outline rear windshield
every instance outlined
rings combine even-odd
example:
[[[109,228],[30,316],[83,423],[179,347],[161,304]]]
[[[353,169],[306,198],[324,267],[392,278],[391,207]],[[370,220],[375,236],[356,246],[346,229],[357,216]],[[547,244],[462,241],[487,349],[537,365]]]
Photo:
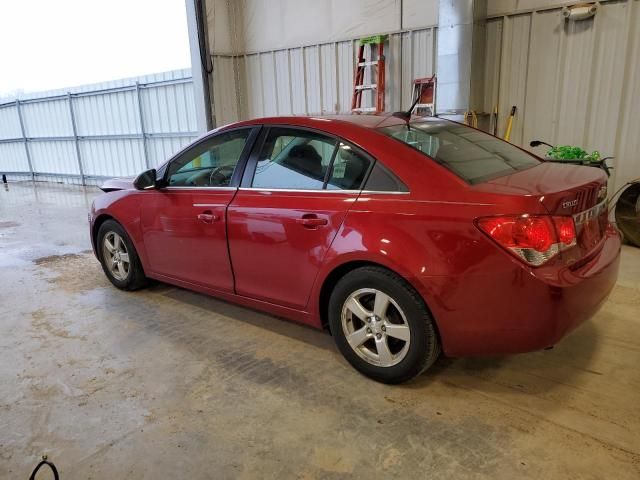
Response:
[[[381,132],[418,150],[450,170],[464,180],[471,184],[475,184],[536,166],[540,163],[536,158],[512,145],[493,136],[460,124],[447,121],[425,121],[380,128]]]

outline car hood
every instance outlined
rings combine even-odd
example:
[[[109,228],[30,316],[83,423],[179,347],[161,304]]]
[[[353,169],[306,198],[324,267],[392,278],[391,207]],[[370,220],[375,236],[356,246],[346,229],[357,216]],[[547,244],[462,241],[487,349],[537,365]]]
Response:
[[[134,189],[133,182],[136,177],[121,177],[107,180],[100,186],[100,189],[106,192],[116,191],[121,190]]]

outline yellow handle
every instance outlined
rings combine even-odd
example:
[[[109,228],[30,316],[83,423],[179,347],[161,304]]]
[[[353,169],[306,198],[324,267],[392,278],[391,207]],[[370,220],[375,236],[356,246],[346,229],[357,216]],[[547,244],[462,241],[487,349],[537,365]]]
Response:
[[[512,106],[511,112],[509,117],[504,139],[509,142],[512,129],[513,120],[516,112],[516,106]]]

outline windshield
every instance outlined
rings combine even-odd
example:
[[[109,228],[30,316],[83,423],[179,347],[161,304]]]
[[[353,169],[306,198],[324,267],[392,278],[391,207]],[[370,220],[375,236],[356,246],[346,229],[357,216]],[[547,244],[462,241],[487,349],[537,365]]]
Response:
[[[514,146],[493,136],[460,124],[446,121],[426,121],[380,128],[381,132],[418,150],[450,170],[468,183],[475,184],[536,166],[540,163],[536,158]]]

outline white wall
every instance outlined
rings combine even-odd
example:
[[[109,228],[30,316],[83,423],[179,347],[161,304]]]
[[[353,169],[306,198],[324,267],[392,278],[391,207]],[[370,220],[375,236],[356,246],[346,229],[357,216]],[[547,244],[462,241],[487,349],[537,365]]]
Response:
[[[357,39],[369,35],[393,32],[386,47],[386,103],[388,111],[408,106],[411,82],[414,78],[432,75],[435,69],[435,25],[438,20],[438,0],[240,0],[233,2],[222,0],[207,0],[208,40],[213,62],[213,99],[216,124],[222,125],[239,119],[273,115],[334,113],[350,111]]]
[[[349,112],[356,44],[355,39],[366,35],[394,31],[387,46],[387,111],[408,107],[412,79],[435,73],[438,0],[266,0],[207,0],[208,16],[218,27],[211,50],[214,61],[214,100],[218,125],[244,118],[274,115]],[[510,106],[518,107],[511,140],[525,147],[533,137],[566,144],[575,144],[616,156],[612,188],[640,175],[640,134],[640,0],[603,0],[595,18],[575,23],[564,23],[559,7],[576,2],[557,0],[488,0],[488,20],[485,30],[486,47],[480,108],[489,113],[499,105],[499,135],[503,134]],[[227,2],[234,9],[236,22],[229,22]],[[361,12],[369,12],[369,22],[363,22]],[[212,15],[211,6],[216,7],[217,15]],[[485,126],[487,117],[481,117]]]
[[[348,40],[375,34],[394,32],[404,29],[417,29],[436,25],[438,20],[438,0],[238,0],[230,3],[225,0],[207,0],[206,4],[209,32],[210,51],[214,54],[233,54],[252,53]]]
[[[519,13],[544,10],[543,9],[561,7],[567,5],[573,5],[581,2],[577,0],[487,0],[487,12],[488,16],[509,15]]]
[[[490,19],[487,24],[487,57],[485,73],[485,110],[490,112],[494,105],[499,105],[499,133],[503,134],[511,105],[517,106],[511,141],[527,147],[529,141],[537,138],[553,143],[579,145],[590,151],[599,150],[604,156],[615,155],[611,188],[616,188],[632,178],[640,177],[640,136],[638,132],[640,121],[640,0],[602,2],[595,17],[578,22],[565,22],[559,8],[534,11]],[[511,8],[539,2],[500,2]],[[544,155],[544,148],[538,148],[537,152]]]

